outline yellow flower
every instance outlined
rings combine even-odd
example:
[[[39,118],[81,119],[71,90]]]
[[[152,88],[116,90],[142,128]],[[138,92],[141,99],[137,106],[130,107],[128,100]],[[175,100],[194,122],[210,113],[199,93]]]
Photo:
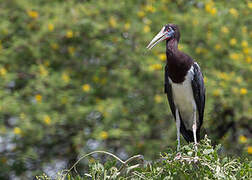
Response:
[[[22,131],[19,127],[15,127],[13,131],[15,135],[19,135],[23,132]]]
[[[43,121],[44,119],[44,122],[45,124],[50,125],[51,124],[51,120],[50,116],[46,115],[45,114]]]
[[[7,28],[3,28],[5,29],[2,29],[3,34],[6,35],[10,32],[9,31]]]
[[[234,60],[238,60],[239,58],[239,54],[237,53],[231,53],[230,56],[230,58]]]
[[[92,80],[96,83],[100,82],[99,81],[99,77],[95,76],[93,76]]]
[[[102,78],[100,82],[103,86],[104,85],[107,83],[107,79],[106,78]]]
[[[238,17],[239,14],[237,10],[233,8],[231,8],[230,10],[229,8],[229,13],[235,17]]]
[[[239,142],[242,143],[246,143],[247,141],[247,139],[244,135],[240,135],[239,138]]]
[[[44,66],[48,67],[50,64],[49,60],[45,60],[43,64],[44,64]]]
[[[68,98],[64,96],[64,97],[61,98],[61,103],[63,104],[67,104],[68,100]]]
[[[217,74],[217,78],[218,76],[219,78],[227,81],[231,79],[230,75],[226,74],[228,73],[221,72]]]
[[[105,131],[101,131],[99,135],[99,136],[102,140],[106,140],[108,137],[108,133]]]
[[[59,45],[57,43],[53,43],[50,45],[52,49],[56,50],[59,49]]]
[[[244,40],[241,42],[242,47],[244,47],[244,48],[248,47],[248,42]]]
[[[145,16],[145,12],[144,11],[140,11],[136,14],[141,18],[143,18]]]
[[[68,74],[64,72],[61,77],[64,82],[67,83],[70,81],[70,78]]]
[[[48,74],[48,70],[47,72],[46,68],[42,65],[39,66],[40,74],[42,77],[46,77]]]
[[[27,13],[30,17],[34,19],[38,18],[38,12],[31,10],[32,11],[27,11]]]
[[[128,113],[129,111],[125,106],[122,110],[123,113]]]
[[[221,49],[221,45],[220,44],[216,44],[215,47],[216,51],[217,50]]]
[[[48,25],[48,29],[49,31],[53,31],[54,29],[54,25],[50,23]]]
[[[234,94],[238,94],[239,93],[239,89],[236,87],[232,87],[232,91]]]
[[[249,48],[243,48],[243,52],[244,54],[248,54],[250,50]]]
[[[239,75],[236,79],[236,81],[239,85],[242,81],[242,79]]]
[[[68,30],[66,33],[66,37],[68,38],[72,38],[73,36],[73,31],[72,30]]]
[[[248,6],[251,10],[252,8],[252,2],[248,2]]]
[[[225,81],[221,81],[219,84],[221,87],[226,88],[227,87],[227,83]]]
[[[131,25],[128,21],[126,24],[125,22],[124,28],[126,31],[130,29]]]
[[[245,88],[241,88],[240,90],[240,94],[243,95],[247,94],[247,89]]]
[[[68,53],[72,55],[74,54],[75,50],[76,49],[72,46],[69,46],[68,49]]]
[[[251,63],[252,61],[252,59],[249,55],[246,59],[247,64],[248,63]]]
[[[103,114],[103,115],[105,118],[109,116],[109,113],[105,111]]]
[[[224,25],[221,29],[221,33],[222,32],[226,34],[229,33],[229,29],[225,26]]]
[[[213,1],[209,1],[205,6],[205,11],[211,14],[211,15],[215,15],[217,12],[217,10],[214,6],[214,2]]]
[[[217,13],[217,9],[216,8],[212,8],[210,11],[211,14],[214,15]]]
[[[162,97],[159,95],[155,95],[154,99],[156,103],[158,103],[162,102]]]
[[[162,69],[162,65],[160,64],[154,64],[149,66],[149,70],[153,71],[154,70],[161,70]]]
[[[3,67],[1,68],[0,69],[0,76],[5,76],[7,72],[7,70]]]
[[[37,102],[41,102],[42,100],[42,96],[40,94],[37,94],[36,96],[35,94],[35,98]]]
[[[200,54],[202,52],[202,48],[201,47],[197,47],[195,50],[197,54]]]
[[[19,117],[21,118],[19,119],[25,119],[25,114],[24,113],[20,113]]]
[[[147,12],[153,13],[157,10],[151,5],[147,5],[145,8]]]
[[[192,22],[194,26],[198,25],[199,23],[200,22],[196,19],[195,18]]]
[[[246,26],[242,26],[242,31],[243,33],[247,33],[247,27]]]
[[[89,161],[90,164],[95,163],[95,159],[91,157],[88,161]]]
[[[213,92],[213,96],[215,96],[216,97],[221,95],[221,90],[219,89],[215,89]]]
[[[183,50],[184,46],[182,44],[178,44],[178,48],[179,50]]]
[[[252,146],[248,146],[247,150],[248,154],[252,154]]]
[[[205,10],[208,12],[210,12],[212,8],[213,4],[211,1],[209,2],[205,5]]]
[[[165,61],[166,59],[166,54],[164,53],[159,54],[158,56],[161,61]]]
[[[149,19],[147,18],[143,18],[145,19],[143,20],[144,24],[149,25],[153,22]]]
[[[112,42],[117,43],[118,41],[118,37],[113,37],[112,40]]]
[[[91,88],[89,84],[85,84],[82,86],[82,90],[85,92],[89,92]]]
[[[209,41],[212,37],[212,35],[211,31],[208,31],[207,34],[207,38]]]
[[[237,42],[238,41],[234,38],[233,37],[230,41],[230,45],[232,45],[232,46],[236,44]]]
[[[5,126],[1,126],[3,127],[0,127],[0,133],[5,134],[7,131]]]
[[[114,18],[113,16],[109,18],[109,25],[113,28],[115,28],[117,26],[117,22],[115,18],[115,16]]]
[[[208,79],[205,75],[204,78],[204,82],[207,83]]]
[[[145,25],[143,31],[146,33],[150,32],[150,27],[147,25]]]

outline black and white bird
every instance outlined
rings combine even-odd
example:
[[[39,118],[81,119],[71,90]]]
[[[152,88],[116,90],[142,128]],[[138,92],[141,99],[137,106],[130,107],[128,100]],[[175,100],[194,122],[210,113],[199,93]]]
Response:
[[[174,24],[166,24],[161,30],[152,40],[147,47],[150,50],[161,41],[166,40],[166,52],[167,60],[165,68],[165,92],[167,95],[171,111],[174,117],[176,122],[177,132],[177,139],[178,143],[177,150],[179,150],[180,146],[180,132],[187,142],[194,142],[195,146],[200,139],[200,129],[202,125],[203,121],[205,102],[205,90],[203,78],[199,65],[189,56],[178,49],[178,45],[180,38],[180,32],[178,26]]]

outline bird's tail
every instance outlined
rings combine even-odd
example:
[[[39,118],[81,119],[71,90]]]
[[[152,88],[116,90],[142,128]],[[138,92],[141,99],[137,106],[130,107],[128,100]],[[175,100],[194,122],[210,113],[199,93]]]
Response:
[[[187,130],[183,124],[181,124],[181,126],[180,131],[185,140],[189,143],[192,142],[194,142],[194,138],[193,133],[191,130]],[[201,135],[204,134],[205,134],[204,128],[202,133],[200,133],[200,132],[199,128],[200,129],[199,127],[197,131],[196,132],[197,143],[198,142],[203,138],[205,137]]]

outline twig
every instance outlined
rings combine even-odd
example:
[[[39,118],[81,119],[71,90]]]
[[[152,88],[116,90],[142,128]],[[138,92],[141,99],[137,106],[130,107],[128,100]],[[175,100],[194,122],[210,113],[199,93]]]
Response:
[[[61,180],[64,180],[67,174],[73,170],[74,168],[75,172],[77,172],[76,167],[77,164],[83,159],[93,154],[98,153],[106,154],[111,156],[120,162],[123,165],[119,168],[119,172],[118,175],[120,175],[122,170],[129,164],[127,163],[129,163],[134,160],[139,159],[143,160],[143,156],[141,155],[136,155],[131,157],[125,161],[121,160],[120,158],[113,154],[105,151],[94,151],[92,152],[91,152],[87,154],[80,157],[73,165],[70,169],[62,171],[65,173],[62,177]],[[131,166],[129,170],[131,170],[132,169],[141,166],[138,164],[134,166]]]

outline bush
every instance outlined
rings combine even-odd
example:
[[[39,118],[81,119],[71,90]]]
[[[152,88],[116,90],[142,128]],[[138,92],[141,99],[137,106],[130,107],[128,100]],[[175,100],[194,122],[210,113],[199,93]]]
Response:
[[[119,160],[121,166],[117,166],[116,162],[112,160],[108,160],[104,165],[97,161],[90,163],[88,172],[84,173],[82,169],[79,173],[84,175],[71,175],[70,170],[68,170],[59,175],[56,179],[64,179],[67,177],[74,180],[87,179],[127,179],[154,179],[158,180],[163,179],[230,179],[251,179],[252,176],[251,171],[252,163],[247,159],[243,159],[231,157],[227,157],[219,155],[221,150],[221,145],[219,145],[215,148],[213,148],[209,139],[205,138],[199,145],[196,151],[193,143],[182,147],[179,153],[169,150],[165,153],[161,154],[161,158],[155,162],[144,162],[141,156],[134,156],[126,161]],[[46,175],[37,177],[38,180],[50,179]],[[137,164],[130,165],[133,160],[137,160]],[[77,162],[72,168],[76,168]],[[117,158],[112,157],[117,161]]]

